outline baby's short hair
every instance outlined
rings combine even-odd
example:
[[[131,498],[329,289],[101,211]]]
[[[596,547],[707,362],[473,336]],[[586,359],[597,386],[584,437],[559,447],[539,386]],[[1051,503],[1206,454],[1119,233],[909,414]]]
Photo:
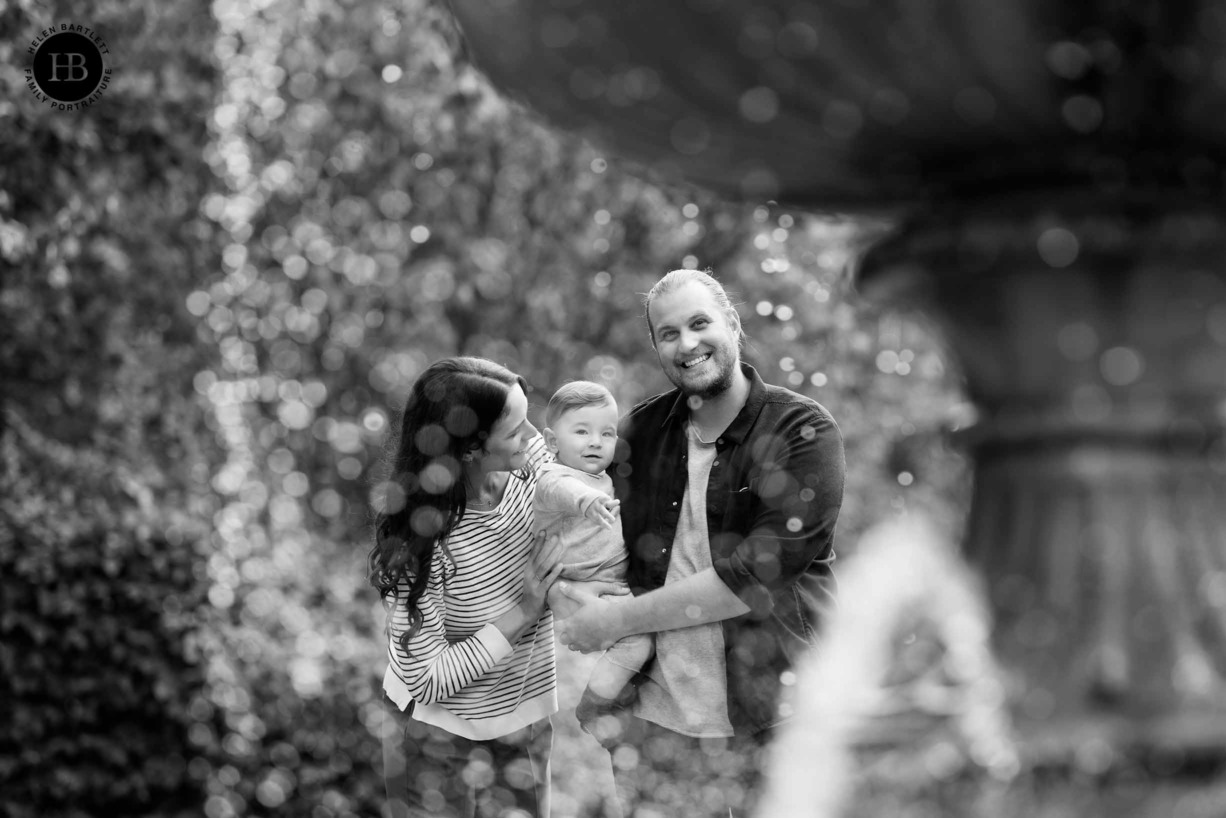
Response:
[[[601,406],[615,403],[615,399],[609,390],[602,385],[594,382],[580,380],[567,383],[558,388],[550,399],[546,409],[546,426],[552,426],[564,413],[588,406]]]

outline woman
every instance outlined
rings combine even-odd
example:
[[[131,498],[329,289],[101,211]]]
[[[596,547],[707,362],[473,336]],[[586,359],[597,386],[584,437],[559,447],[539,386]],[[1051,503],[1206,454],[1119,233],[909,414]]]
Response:
[[[389,665],[383,683],[397,729],[384,732],[385,779],[393,816],[495,816],[514,809],[545,818],[549,810],[549,756],[553,738],[549,717],[557,708],[552,617],[545,605],[545,594],[561,569],[558,542],[543,543],[532,535],[535,466],[548,456],[528,416],[524,381],[500,365],[480,358],[447,358],[430,365],[415,383],[404,410],[384,508],[378,513],[369,576],[388,607]]]

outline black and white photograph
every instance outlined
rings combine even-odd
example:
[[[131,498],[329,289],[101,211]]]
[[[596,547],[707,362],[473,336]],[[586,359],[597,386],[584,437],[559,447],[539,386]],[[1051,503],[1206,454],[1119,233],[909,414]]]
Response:
[[[0,818],[1223,818],[1226,814],[1226,0],[94,0],[0,0]]]

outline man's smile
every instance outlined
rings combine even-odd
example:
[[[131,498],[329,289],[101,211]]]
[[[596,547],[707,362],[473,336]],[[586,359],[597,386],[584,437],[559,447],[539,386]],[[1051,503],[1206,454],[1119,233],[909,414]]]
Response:
[[[711,353],[707,353],[691,360],[680,363],[681,367],[688,369],[692,368],[706,361],[711,357]]]

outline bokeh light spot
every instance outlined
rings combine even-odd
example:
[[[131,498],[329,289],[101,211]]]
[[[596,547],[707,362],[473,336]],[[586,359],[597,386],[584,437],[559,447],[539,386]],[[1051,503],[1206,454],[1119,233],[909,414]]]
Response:
[[[1139,353],[1128,347],[1119,346],[1109,349],[1104,352],[1100,360],[1100,370],[1104,380],[1108,383],[1115,386],[1126,386],[1135,382],[1140,378],[1144,370],[1144,362]]]
[[[774,90],[763,85],[749,90],[742,94],[739,100],[739,109],[742,117],[751,123],[764,124],[776,119],[779,111],[779,101],[778,96]]]
[[[1076,259],[1079,253],[1080,247],[1077,237],[1070,231],[1064,228],[1054,227],[1044,230],[1038,239],[1037,248],[1042,259],[1051,267],[1062,268],[1071,265]]]
[[[446,431],[453,436],[460,438],[465,438],[473,434],[477,430],[478,420],[476,413],[469,407],[458,406],[449,410],[445,420]]]
[[[433,537],[441,531],[445,521],[441,511],[432,507],[419,507],[413,511],[410,517],[410,525],[412,529],[418,536],[427,537]]]
[[[450,436],[444,428],[435,424],[430,424],[421,428],[414,437],[414,443],[420,452],[428,456],[433,457],[445,454],[450,443]]]
[[[459,465],[453,458],[442,456],[433,461],[424,468],[419,477],[423,490],[433,494],[443,494],[451,489],[459,473]]]

